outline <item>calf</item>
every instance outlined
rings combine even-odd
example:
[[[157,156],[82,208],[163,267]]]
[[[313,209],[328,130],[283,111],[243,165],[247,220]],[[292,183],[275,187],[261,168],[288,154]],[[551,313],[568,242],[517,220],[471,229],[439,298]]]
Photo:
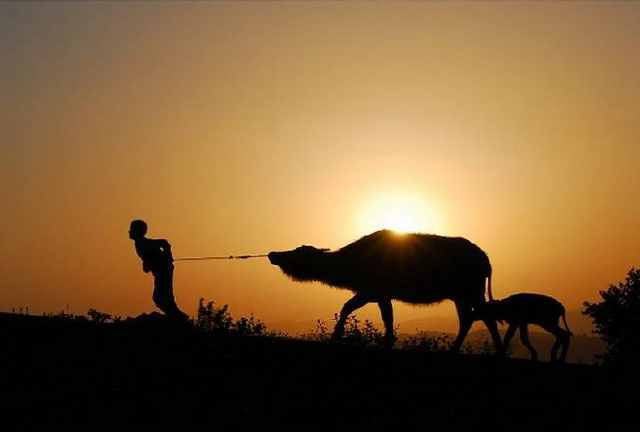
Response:
[[[509,326],[504,337],[503,348],[506,349],[517,329],[519,329],[522,343],[530,352],[532,361],[538,359],[537,353],[531,344],[528,337],[528,324],[537,324],[554,335],[556,339],[551,351],[551,361],[557,361],[558,348],[562,347],[559,360],[564,363],[567,354],[571,333],[567,324],[565,314],[565,309],[561,303],[551,297],[538,294],[522,293],[513,295],[501,300],[493,301],[482,304],[476,309],[475,320],[482,320],[492,319],[502,322],[507,322]],[[566,330],[560,327],[559,322],[561,316]]]

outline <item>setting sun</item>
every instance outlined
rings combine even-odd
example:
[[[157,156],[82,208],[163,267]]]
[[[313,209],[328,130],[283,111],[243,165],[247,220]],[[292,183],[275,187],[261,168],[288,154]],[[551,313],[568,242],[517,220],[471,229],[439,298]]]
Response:
[[[392,193],[374,198],[362,211],[360,226],[363,232],[370,232],[381,229],[389,229],[401,233],[415,232],[432,233],[439,232],[441,228],[439,223],[436,219],[434,212],[425,201],[416,196],[404,194]]]

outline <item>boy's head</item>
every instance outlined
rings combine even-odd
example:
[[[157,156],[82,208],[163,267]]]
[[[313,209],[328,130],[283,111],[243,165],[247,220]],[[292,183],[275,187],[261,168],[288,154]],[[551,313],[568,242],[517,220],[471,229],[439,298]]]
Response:
[[[136,240],[144,237],[147,231],[147,224],[142,220],[133,220],[130,225],[129,234],[130,239]]]

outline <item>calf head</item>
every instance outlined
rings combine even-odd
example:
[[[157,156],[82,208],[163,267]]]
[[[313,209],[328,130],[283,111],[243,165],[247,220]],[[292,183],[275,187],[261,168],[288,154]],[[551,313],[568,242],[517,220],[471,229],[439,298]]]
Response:
[[[503,310],[504,308],[501,300],[495,300],[489,302],[483,303],[477,306],[474,310],[475,320],[496,320],[501,322],[505,319]]]

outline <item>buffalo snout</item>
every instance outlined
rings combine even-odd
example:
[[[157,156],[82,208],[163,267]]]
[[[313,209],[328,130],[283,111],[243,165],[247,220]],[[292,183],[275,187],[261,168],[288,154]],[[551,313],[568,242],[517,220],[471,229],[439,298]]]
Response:
[[[271,264],[275,265],[279,265],[280,263],[281,253],[277,252],[271,252],[268,254],[268,258]]]

